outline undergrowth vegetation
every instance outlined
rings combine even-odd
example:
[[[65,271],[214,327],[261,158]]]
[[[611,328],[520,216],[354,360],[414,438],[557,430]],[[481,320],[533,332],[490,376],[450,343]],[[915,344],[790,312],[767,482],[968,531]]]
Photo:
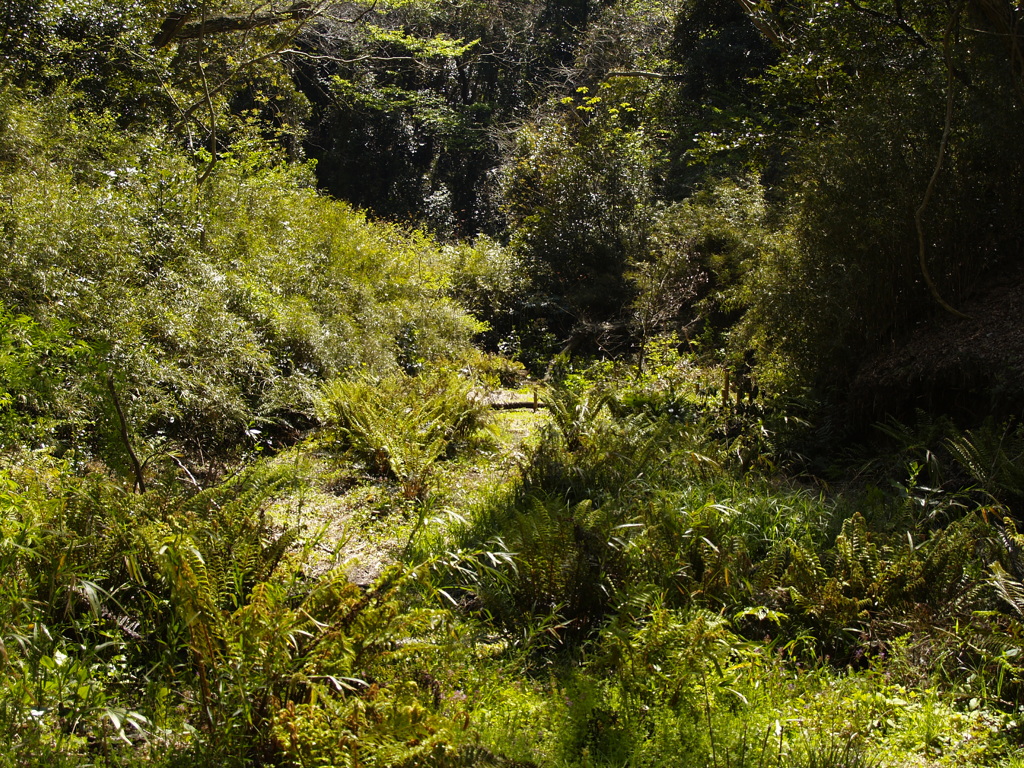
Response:
[[[483,428],[487,422],[488,408],[481,393],[474,390],[472,384],[455,373],[441,370],[414,376],[399,374],[384,378],[361,378],[332,381],[325,386],[320,397],[321,420],[330,443],[353,453],[367,463],[370,470],[378,475],[399,480],[405,497],[423,499],[430,490],[431,472],[438,459],[453,453]]]
[[[535,438],[513,443],[474,382],[472,357],[460,371],[433,366],[416,375],[395,371],[331,380],[316,392],[314,417],[323,425],[312,441],[201,483],[173,453],[144,466],[145,488],[92,459],[45,449],[9,451],[0,489],[3,514],[0,726],[12,741],[5,764],[157,764],[615,766],[1013,766],[1019,762],[1024,684],[1024,537],[1017,531],[1015,429],[958,432],[949,425],[888,425],[878,433],[904,461],[902,472],[862,465],[860,480],[838,489],[799,472],[766,405],[709,391],[720,374],[655,344],[642,369],[602,364],[584,370],[559,362],[536,410],[526,403]],[[332,494],[366,500],[364,489],[390,487],[373,514],[390,521],[392,549],[359,584],[352,581],[347,538],[312,524],[307,499]],[[516,445],[516,459],[460,507],[455,490],[504,446]],[[25,340],[45,333],[36,324],[10,318],[10,365],[22,365]],[[476,358],[486,379],[495,361]]]
[[[891,489],[863,483],[842,493],[792,479],[738,452],[729,436],[760,417],[715,409],[680,417],[650,409],[658,387],[621,386],[615,394],[573,376],[550,395],[551,420],[513,489],[497,495],[449,533],[441,569],[462,596],[461,609],[503,636],[535,682],[502,689],[516,705],[509,713],[482,711],[483,729],[515,755],[548,765],[659,765],[669,754],[677,765],[765,766],[956,765],[997,764],[1016,751],[1021,700],[1020,539],[1011,509],[973,491],[956,493],[918,483],[919,464]],[[963,443],[974,436],[949,437],[944,458],[964,461]],[[542,723],[527,744],[515,732],[525,721]]]
[[[309,167],[285,163],[258,135],[237,142],[199,187],[190,161],[158,134],[133,135],[118,144],[96,146],[91,136],[109,129],[103,116],[70,117],[72,94],[42,110],[10,87],[0,95],[9,142],[25,149],[26,157],[0,165],[0,210],[5,257],[0,277],[8,407],[36,429],[24,438],[37,445],[89,443],[115,466],[124,452],[106,379],[112,375],[124,417],[141,443],[135,450],[151,454],[170,444],[210,453],[252,449],[271,440],[288,440],[313,421],[319,381],[356,369],[381,374],[461,355],[481,326],[451,299],[457,264],[467,258],[415,232],[368,222],[365,215],[315,193]]]
[[[981,394],[957,423],[941,413],[942,382],[909,393],[904,409],[855,442],[839,402],[853,370],[947,300],[959,305],[1019,252],[1021,3],[863,3],[600,2],[503,3],[0,0],[10,30],[0,48],[0,766],[166,766],[613,768],[1020,768],[1024,763],[1024,429],[1017,420],[1020,358],[1013,307],[956,333],[958,346],[1008,347],[986,387],[961,359],[948,368],[951,400]],[[384,211],[423,214],[399,226],[324,194],[331,181],[305,153],[317,154]]]

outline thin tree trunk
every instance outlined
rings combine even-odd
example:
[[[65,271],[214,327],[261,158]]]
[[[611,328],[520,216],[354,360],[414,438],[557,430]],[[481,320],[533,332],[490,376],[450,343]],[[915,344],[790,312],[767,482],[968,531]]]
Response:
[[[944,38],[943,51],[947,73],[946,96],[946,107],[943,132],[935,165],[922,201],[915,213],[915,226],[917,231],[919,264],[924,281],[934,301],[947,312],[962,319],[970,319],[970,317],[952,306],[943,298],[930,272],[927,259],[927,248],[923,220],[924,214],[932,198],[942,168],[950,137],[954,107],[954,75],[951,58],[951,37],[964,6],[962,2],[951,19]]]

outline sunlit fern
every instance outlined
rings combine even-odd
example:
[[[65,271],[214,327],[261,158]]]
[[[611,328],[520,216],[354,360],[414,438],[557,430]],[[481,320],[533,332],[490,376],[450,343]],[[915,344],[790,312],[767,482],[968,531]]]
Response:
[[[287,550],[297,539],[298,529],[276,527],[267,516],[267,506],[285,491],[295,485],[296,479],[288,467],[256,465],[220,484],[187,499],[176,508],[170,519],[187,525],[189,533],[203,557],[217,591],[219,604],[226,607],[238,607],[254,584],[269,578]]]
[[[471,385],[453,373],[435,371],[418,377],[402,375],[378,379],[366,378],[333,381],[323,387],[319,404],[320,417],[334,443],[362,458],[373,472],[399,480],[408,498],[422,498],[427,494],[434,463],[489,423],[488,405],[474,392]]]
[[[610,393],[592,389],[580,391],[561,385],[552,385],[545,393],[545,400],[552,423],[569,451],[575,451],[582,447],[587,439],[594,434],[611,398]]]
[[[1020,503],[1024,498],[1024,425],[1013,426],[1009,423],[998,425],[989,420],[981,428],[966,431],[946,441],[946,445],[958,462],[987,493],[1002,503]]]
[[[224,657],[230,633],[226,622],[230,611],[238,609],[246,603],[254,587],[269,578],[298,533],[292,529],[276,530],[266,515],[267,505],[295,481],[288,470],[261,464],[252,467],[220,484],[173,503],[163,510],[162,519],[143,527],[140,536],[164,586],[165,594],[178,624],[186,632],[197,677],[206,720],[212,725],[214,692],[210,674]]]

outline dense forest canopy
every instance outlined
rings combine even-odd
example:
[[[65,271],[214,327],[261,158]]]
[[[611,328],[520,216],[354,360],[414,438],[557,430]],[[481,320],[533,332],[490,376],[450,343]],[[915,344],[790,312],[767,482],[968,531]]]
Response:
[[[0,765],[690,766],[840,768],[1024,765],[1024,555],[1024,151],[1024,8],[1018,0],[0,0],[0,734]]]

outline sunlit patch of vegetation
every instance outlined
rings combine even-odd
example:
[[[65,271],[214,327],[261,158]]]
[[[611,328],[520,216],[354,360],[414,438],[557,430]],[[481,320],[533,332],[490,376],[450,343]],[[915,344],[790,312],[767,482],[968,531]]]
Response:
[[[648,2],[200,2],[0,1],[6,26],[0,41],[0,738],[0,766],[225,766],[833,768],[1016,767],[1024,764],[1024,440],[1017,285],[1024,168],[1019,147],[1024,39],[1020,3]],[[913,360],[901,400],[864,372],[873,354],[894,357],[925,324],[960,349],[941,358],[942,386],[923,383],[933,360]],[[1004,302],[951,331],[933,319],[998,277]],[[859,371],[871,403],[857,403],[851,378]]]

